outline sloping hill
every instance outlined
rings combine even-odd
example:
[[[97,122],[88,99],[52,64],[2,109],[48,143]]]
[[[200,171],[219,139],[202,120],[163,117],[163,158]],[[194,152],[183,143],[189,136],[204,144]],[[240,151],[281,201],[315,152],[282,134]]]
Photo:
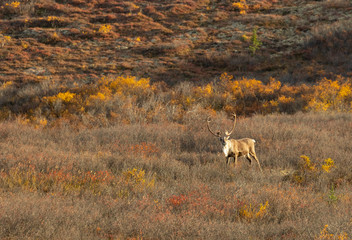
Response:
[[[336,74],[352,75],[351,57],[352,47],[352,2],[347,0],[329,1],[278,1],[272,0],[260,1],[196,0],[160,1],[76,0],[42,0],[32,1],[25,0],[18,2],[5,0],[0,8],[0,80],[20,83],[35,82],[45,79],[67,82],[78,80],[95,81],[103,75],[114,75],[129,74],[140,77],[150,77],[152,81],[163,81],[172,85],[181,81],[207,82],[224,72],[239,76],[255,77],[264,81],[270,77],[275,77],[281,81],[317,81],[323,76],[329,77]],[[252,36],[256,27],[258,39],[262,44],[254,54],[250,49],[253,44]]]

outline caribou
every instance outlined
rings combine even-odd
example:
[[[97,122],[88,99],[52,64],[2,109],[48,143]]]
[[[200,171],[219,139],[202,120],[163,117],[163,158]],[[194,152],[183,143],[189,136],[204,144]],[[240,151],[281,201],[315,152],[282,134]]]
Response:
[[[255,140],[250,138],[234,139],[230,139],[230,136],[235,128],[236,122],[236,115],[237,114],[233,113],[233,119],[234,117],[232,129],[228,132],[229,131],[225,131],[225,133],[223,136],[219,130],[215,133],[210,129],[209,123],[211,122],[211,118],[209,116],[207,119],[207,125],[209,132],[219,139],[221,143],[223,148],[223,152],[226,158],[226,164],[229,165],[230,163],[230,158],[233,157],[234,159],[235,167],[237,167],[237,161],[238,157],[245,156],[251,165],[252,161],[251,157],[253,157],[256,161],[259,167],[260,171],[262,171],[262,169],[259,161],[256,155],[255,150]]]

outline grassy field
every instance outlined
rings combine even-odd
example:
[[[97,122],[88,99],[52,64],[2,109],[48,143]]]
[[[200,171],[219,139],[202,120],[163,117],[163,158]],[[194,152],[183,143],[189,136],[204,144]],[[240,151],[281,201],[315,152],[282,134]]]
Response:
[[[352,178],[351,139],[352,117],[350,113],[327,113],[298,113],[294,115],[269,115],[238,119],[233,138],[251,137],[257,140],[256,149],[263,168],[262,174],[255,163],[251,167],[244,158],[240,158],[238,167],[226,166],[219,141],[208,132],[204,116],[196,115],[186,123],[140,124],[116,125],[104,128],[82,128],[78,130],[68,125],[57,128],[45,128],[39,129],[14,121],[0,123],[1,151],[0,196],[0,238],[7,239],[196,239],[350,239],[352,235],[352,194],[351,190]],[[214,118],[213,127],[230,128],[232,120],[220,114]]]
[[[352,0],[262,0],[86,0],[2,0],[0,4],[0,239],[274,239],[352,239],[352,60]],[[255,138],[256,151],[264,172],[241,157],[237,167],[226,165],[219,140],[209,133],[206,126],[206,117],[211,116],[213,129],[229,130],[233,112],[238,116],[233,138]]]

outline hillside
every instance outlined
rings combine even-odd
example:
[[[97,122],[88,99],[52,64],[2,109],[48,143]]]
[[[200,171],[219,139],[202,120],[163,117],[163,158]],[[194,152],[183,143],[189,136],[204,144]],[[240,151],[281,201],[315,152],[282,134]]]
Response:
[[[323,77],[333,77],[338,74],[351,77],[352,31],[352,2],[347,0],[307,1],[285,1],[267,0],[263,1],[249,0],[245,1],[213,0],[142,1],[94,0],[38,0],[32,1],[2,1],[0,9],[0,82],[12,81],[20,85],[24,83],[41,81],[45,79],[62,82],[71,82],[79,80],[94,82],[104,75],[130,75],[140,77],[149,77],[152,82],[163,81],[170,85],[185,81],[189,81],[203,84],[211,81],[222,73],[227,72],[235,76],[253,77],[265,82],[271,77],[289,83],[318,81]],[[251,38],[256,27],[258,39],[262,44],[254,54],[249,48],[253,43]]]

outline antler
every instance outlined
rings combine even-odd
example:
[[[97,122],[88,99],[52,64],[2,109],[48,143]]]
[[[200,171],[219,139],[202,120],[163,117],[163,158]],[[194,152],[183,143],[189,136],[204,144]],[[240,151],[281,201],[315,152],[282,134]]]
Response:
[[[233,126],[230,132],[226,131],[225,134],[228,136],[230,136],[232,133],[235,127],[236,123],[236,114],[234,113],[233,112],[234,122]]]
[[[219,137],[220,136],[220,132],[218,131],[216,135],[215,133],[211,131],[209,124],[211,121],[209,116],[207,119],[207,125],[209,132],[213,134],[214,136]]]

